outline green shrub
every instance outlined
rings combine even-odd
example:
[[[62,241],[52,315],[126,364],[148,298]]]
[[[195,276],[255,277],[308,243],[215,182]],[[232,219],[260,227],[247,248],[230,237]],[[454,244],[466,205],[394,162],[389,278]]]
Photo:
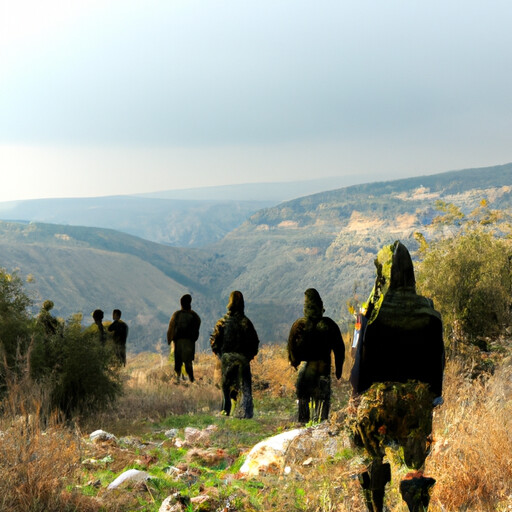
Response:
[[[497,337],[505,333],[511,319],[511,299],[512,281],[511,277],[512,247],[509,240],[497,237],[477,227],[467,232],[461,232],[452,238],[433,242],[423,247],[423,258],[418,268],[417,284],[420,292],[424,295],[433,299],[435,307],[441,312],[445,331],[449,348],[456,352],[461,348],[459,344],[470,343],[487,349],[485,338]]]

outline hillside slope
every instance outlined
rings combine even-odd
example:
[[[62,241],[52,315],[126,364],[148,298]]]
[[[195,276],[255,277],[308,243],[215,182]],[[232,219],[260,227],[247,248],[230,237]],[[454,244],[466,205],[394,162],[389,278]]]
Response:
[[[0,222],[0,265],[10,270],[18,269],[22,277],[30,276],[27,292],[33,297],[35,313],[46,298],[55,302],[55,314],[65,318],[76,312],[84,313],[84,325],[92,322],[90,315],[95,308],[104,309],[106,321],[114,308],[119,308],[130,327],[131,350],[154,350],[159,340],[165,342],[165,335],[170,315],[179,307],[179,299],[184,293],[191,292],[194,298],[193,306],[204,319],[205,327],[213,323],[223,308],[212,298],[219,287],[218,283],[230,270],[221,257],[194,250],[171,248],[110,230],[42,224],[24,224]],[[209,332],[204,328],[199,344],[206,345]]]
[[[310,287],[316,287],[324,300],[325,313],[338,321],[349,320],[346,301],[355,294],[364,301],[372,287],[374,275],[373,261],[379,248],[400,238],[412,251],[417,247],[412,235],[417,231],[429,234],[429,224],[437,213],[434,207],[436,199],[451,202],[459,206],[467,213],[477,207],[482,199],[488,199],[491,208],[512,209],[512,164],[490,168],[451,172],[430,176],[356,186],[321,193],[291,201],[258,212],[216,245],[215,249],[226,257],[232,265],[244,269],[224,289],[224,295],[231,289],[242,289],[255,310],[268,319],[263,338],[285,341],[290,322],[302,312],[303,292]]]

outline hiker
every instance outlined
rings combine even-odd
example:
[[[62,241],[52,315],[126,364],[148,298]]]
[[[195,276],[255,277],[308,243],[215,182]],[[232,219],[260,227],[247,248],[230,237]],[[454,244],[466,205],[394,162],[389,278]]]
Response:
[[[167,341],[169,345],[174,341],[174,368],[176,375],[176,380],[179,384],[180,378],[186,378],[182,373],[183,365],[190,382],[194,382],[193,362],[195,355],[195,345],[198,338],[201,320],[198,314],[191,309],[192,298],[190,294],[186,294],[181,297],[180,301],[181,309],[174,312],[170,320],[167,333]]]
[[[106,336],[104,328],[102,321],[104,317],[104,313],[101,309],[97,309],[93,311],[92,315],[95,325],[97,326],[98,338],[101,344],[105,344],[106,338]]]
[[[350,378],[354,395],[352,401],[352,429],[356,443],[363,446],[370,460],[368,469],[359,476],[369,512],[379,512],[383,510],[385,487],[391,478],[390,464],[383,462],[386,446],[402,446],[405,465],[412,470],[400,484],[400,491],[411,512],[427,511],[434,479],[423,475],[424,463],[430,449],[433,411],[434,406],[442,402],[442,384],[445,358],[441,316],[434,308],[431,300],[416,294],[413,264],[407,248],[398,241],[379,252],[376,261],[377,275],[374,287],[364,311],[366,327],[359,335],[359,340],[355,349],[355,359]]]
[[[336,378],[340,380],[345,354],[345,348],[339,327],[331,318],[323,316],[324,310],[322,300],[317,290],[313,288],[305,290],[304,316],[295,321],[291,328],[288,339],[288,355],[291,365],[296,369],[303,362],[296,381],[296,390],[298,401],[298,421],[302,423],[310,422],[310,401],[313,411],[312,420],[316,422],[326,420],[329,414],[331,390],[331,352],[334,352]]]
[[[53,309],[54,305],[53,301],[49,300],[45,300],[42,306],[39,314],[37,318],[37,322],[43,327],[45,333],[46,339],[56,334],[59,329],[59,321],[49,312]]]
[[[118,309],[114,309],[112,313],[113,322],[108,327],[108,331],[112,334],[112,338],[114,346],[114,353],[120,363],[124,366],[126,366],[126,343],[129,329],[126,323],[121,318],[122,312]]]
[[[253,418],[252,379],[250,362],[256,355],[258,351],[259,341],[256,331],[251,321],[244,315],[244,299],[241,291],[232,291],[227,306],[227,312],[222,318],[218,320],[210,337],[210,341],[212,350],[220,360],[222,373],[221,384],[223,396],[222,413],[229,416],[232,408],[232,401],[236,402],[241,386],[242,396],[241,409],[243,418]]]

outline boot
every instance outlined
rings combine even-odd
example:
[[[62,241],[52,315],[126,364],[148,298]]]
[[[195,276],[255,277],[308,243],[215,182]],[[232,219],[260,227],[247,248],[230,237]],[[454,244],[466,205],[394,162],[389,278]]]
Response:
[[[384,509],[384,504],[385,486],[391,479],[391,474],[390,465],[379,460],[374,460],[370,466],[369,471],[363,473],[359,476],[359,480],[362,487],[366,505],[369,512],[382,512]]]
[[[420,473],[416,474],[411,474],[407,475],[406,479],[402,480],[400,484],[400,492],[403,499],[407,504],[410,512],[427,512],[430,499],[430,493],[431,489],[435,483],[435,479],[429,477],[425,477]]]

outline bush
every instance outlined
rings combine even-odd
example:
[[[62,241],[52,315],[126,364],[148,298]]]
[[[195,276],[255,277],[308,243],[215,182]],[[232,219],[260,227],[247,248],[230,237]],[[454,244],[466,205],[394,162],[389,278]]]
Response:
[[[81,315],[75,315],[62,326],[62,331],[51,335],[36,337],[31,356],[31,374],[37,382],[45,382],[50,388],[51,409],[58,408],[69,418],[77,414],[82,414],[103,408],[115,400],[121,390],[121,384],[116,359],[110,346],[101,344],[94,330],[89,329],[83,330],[81,326]]]
[[[511,274],[512,246],[508,240],[495,237],[491,234],[476,228],[468,232],[462,232],[451,238],[434,242],[424,247],[422,260],[418,268],[417,285],[422,294],[433,299],[436,308],[441,312],[449,348],[456,352],[461,348],[459,344],[469,343],[478,345],[482,349],[487,349],[485,338],[501,336],[510,323],[511,317],[511,297],[512,283]]]

